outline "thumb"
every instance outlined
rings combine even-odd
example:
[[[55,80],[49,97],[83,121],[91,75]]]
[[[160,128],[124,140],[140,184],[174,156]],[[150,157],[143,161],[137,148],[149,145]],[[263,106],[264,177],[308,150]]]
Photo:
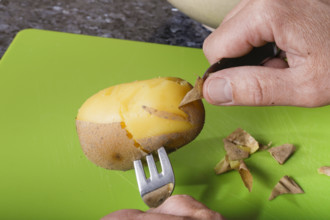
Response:
[[[278,105],[313,106],[313,103],[307,98],[312,97],[313,89],[310,90],[306,89],[306,84],[304,77],[295,77],[291,67],[283,69],[260,66],[245,66],[226,69],[217,72],[210,75],[205,82],[203,88],[203,97],[210,103],[216,105],[242,105],[255,106]],[[299,72],[296,69],[295,72]]]

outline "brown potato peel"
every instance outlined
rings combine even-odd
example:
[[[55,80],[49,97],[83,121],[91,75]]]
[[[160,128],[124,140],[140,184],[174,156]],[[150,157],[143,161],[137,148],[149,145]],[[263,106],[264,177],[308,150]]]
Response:
[[[214,168],[216,174],[218,175],[234,169],[237,169],[239,165],[239,162],[237,161],[230,161],[227,154],[226,156],[225,154],[225,156]]]
[[[230,161],[227,154],[215,167],[214,169],[216,174],[220,174],[236,169],[234,170],[238,170],[239,173],[244,184],[249,191],[250,193],[252,189],[253,178],[252,175],[246,165],[243,160],[235,161]]]
[[[277,160],[279,164],[283,164],[292,154],[296,149],[292,144],[284,144],[278,147],[268,148],[271,146],[271,142],[267,145],[261,145],[248,133],[244,129],[238,128],[227,137],[223,139],[224,147],[226,154],[224,158],[216,165],[214,169],[216,174],[221,174],[227,172],[231,170],[237,170],[239,173],[244,184],[247,189],[251,192],[252,188],[253,181],[253,177],[247,166],[244,161],[244,159],[248,158],[251,154],[259,150],[268,150],[275,160]],[[305,193],[294,180],[288,176],[284,176],[275,186],[269,198],[270,201],[282,194],[290,194]],[[330,166],[324,166],[318,169],[319,173],[324,174],[330,176]]]
[[[259,149],[259,143],[248,133],[244,130],[240,128],[238,128],[227,137],[226,139],[231,142],[237,145],[244,146],[250,148],[250,154],[251,154],[255,152]]]
[[[272,143],[271,140],[267,145],[263,144],[260,144],[259,147],[259,151],[262,151],[267,150],[271,147]]]
[[[323,166],[319,168],[318,171],[320,174],[324,174],[325,175],[330,176],[330,166]]]
[[[185,96],[179,105],[179,108],[194,101],[199,100],[203,98],[203,87],[204,79],[199,77],[198,77],[195,83],[195,85]]]
[[[79,138],[81,146],[87,158],[96,164],[107,169],[128,170],[133,168],[133,164],[131,161],[137,160],[148,155],[145,151],[135,145],[135,141],[131,138],[127,138],[117,139],[116,136],[127,136],[127,131],[122,126],[121,122],[109,124],[99,124],[91,122],[76,120],[76,127],[79,134]],[[99,141],[96,144],[94,141],[95,139]]]
[[[234,160],[239,160],[243,159],[248,158],[250,154],[249,151],[245,150],[243,147],[236,145],[228,140],[229,139],[223,139],[224,145],[224,147],[226,151],[229,158],[229,160],[233,161]]]
[[[238,170],[242,180],[243,180],[245,186],[249,191],[250,193],[252,189],[253,178],[252,175],[246,165],[243,160],[241,160],[239,165],[239,169]]]
[[[253,153],[259,149],[259,143],[248,133],[244,129],[238,128],[226,138],[223,139],[224,147],[226,154],[224,158],[216,165],[214,169],[216,174],[221,174],[231,170],[238,170],[242,180],[249,191],[251,192],[253,179],[252,175],[243,160],[249,157]]]
[[[143,201],[150,207],[154,208],[157,207],[165,201],[171,194],[173,190],[174,186],[173,182],[163,186],[147,194],[142,197]]]
[[[278,196],[282,194],[295,194],[304,193],[304,192],[295,181],[291,178],[287,176],[285,176],[280,179],[280,180],[275,186],[269,198],[269,200],[272,200]]]
[[[282,145],[277,147],[273,147],[268,150],[273,158],[278,161],[278,163],[282,165],[294,152],[297,149],[291,144],[284,144]]]
[[[168,119],[172,120],[181,121],[187,121],[187,118],[184,117],[180,115],[173,113],[165,111],[161,111],[151,107],[146,106],[142,106],[142,108],[150,114],[160,118]]]
[[[228,161],[228,156],[226,155],[222,160],[221,159],[214,168],[214,170],[217,175],[220,174],[224,173],[233,169],[230,166],[229,159]]]

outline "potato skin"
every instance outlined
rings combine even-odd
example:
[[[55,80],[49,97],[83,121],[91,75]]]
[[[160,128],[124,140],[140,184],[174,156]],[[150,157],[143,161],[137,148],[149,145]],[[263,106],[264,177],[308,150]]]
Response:
[[[126,131],[122,128],[121,123],[113,123],[105,124],[89,122],[84,121],[76,120],[76,126],[81,146],[87,158],[97,165],[107,169],[124,170],[132,169],[133,165],[132,161],[139,159],[147,154],[143,151],[134,146],[134,140],[128,137]]]
[[[180,109],[188,115],[187,120],[192,126],[191,129],[181,132],[175,132],[134,140],[133,136],[126,130],[124,122],[100,123],[78,120],[76,118],[76,128],[81,146],[87,158],[97,165],[107,169],[120,170],[128,170],[133,168],[133,160],[143,159],[147,154],[152,153],[161,147],[164,146],[168,153],[174,151],[190,142],[199,134],[202,129],[204,124],[205,112],[203,104],[201,100],[200,100],[187,104]],[[175,118],[170,120],[176,120]]]

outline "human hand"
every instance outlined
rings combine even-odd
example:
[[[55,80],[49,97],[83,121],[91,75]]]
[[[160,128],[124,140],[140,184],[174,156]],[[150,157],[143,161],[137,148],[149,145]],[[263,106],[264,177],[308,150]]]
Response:
[[[275,42],[280,49],[285,52],[287,63],[283,59],[275,58],[270,60],[263,66],[252,66],[238,67],[222,70],[212,74],[204,83],[203,95],[208,102],[217,105],[249,105],[253,106],[270,105],[289,105],[309,107],[316,107],[330,104],[330,0],[317,0],[313,1],[307,0],[242,0],[226,17],[221,24],[205,41],[203,47],[205,55],[211,64],[215,63],[222,58],[238,57],[248,53],[254,47],[262,46],[267,42]]]
[[[168,198],[163,204],[156,208],[152,208],[145,212],[138,210],[131,209],[121,210],[112,213],[101,219],[103,220],[156,220],[178,220],[189,219],[219,220],[224,220],[224,218],[218,213],[209,209],[204,205],[191,197],[186,195],[175,195]]]

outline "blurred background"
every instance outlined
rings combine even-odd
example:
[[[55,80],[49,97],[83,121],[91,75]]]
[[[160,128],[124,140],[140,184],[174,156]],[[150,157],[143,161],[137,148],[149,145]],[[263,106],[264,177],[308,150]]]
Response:
[[[22,29],[31,28],[50,30],[64,32],[97,36],[109,38],[116,38],[165,44],[201,48],[204,40],[210,33],[202,24],[189,18],[165,0],[131,0],[127,1],[119,0],[72,0],[68,1],[64,0],[0,0],[0,59],[16,34]]]

